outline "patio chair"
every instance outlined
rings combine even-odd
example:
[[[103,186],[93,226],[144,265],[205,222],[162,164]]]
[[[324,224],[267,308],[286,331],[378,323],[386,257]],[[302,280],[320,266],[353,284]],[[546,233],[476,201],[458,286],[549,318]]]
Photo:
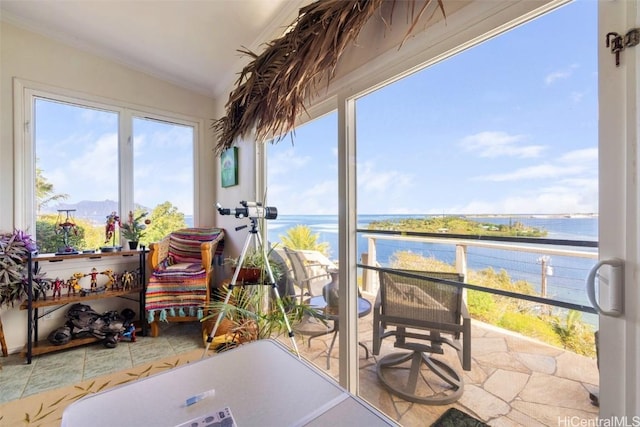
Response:
[[[444,344],[455,348],[463,369],[469,371],[471,366],[470,320],[460,287],[442,281],[464,282],[464,277],[456,273],[411,271],[380,269],[380,287],[374,307],[373,332],[373,355],[379,355],[383,338],[395,336],[394,347],[410,351],[387,354],[377,361],[377,374],[382,384],[391,392],[411,402],[442,405],[456,401],[463,394],[463,378],[461,372],[449,361],[434,358],[433,354],[444,355]]]
[[[294,285],[300,289],[300,296],[301,302],[306,297],[316,296],[316,292],[311,288],[314,282],[321,279],[326,279],[323,285],[329,282],[331,279],[328,269],[334,266],[330,262],[310,261],[307,258],[304,251],[291,249],[284,246],[284,251],[289,261]]]
[[[211,282],[213,274],[213,260],[216,253],[221,253],[223,246],[224,230],[217,228],[185,228],[173,232],[157,243],[151,243],[148,258],[151,272],[145,295],[145,308],[150,329],[150,335],[154,337],[158,335],[160,321],[169,322],[199,321],[205,314],[204,307],[209,303]]]

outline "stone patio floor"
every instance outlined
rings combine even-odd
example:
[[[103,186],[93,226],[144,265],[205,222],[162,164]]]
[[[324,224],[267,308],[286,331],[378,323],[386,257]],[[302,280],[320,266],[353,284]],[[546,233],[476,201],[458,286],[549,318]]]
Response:
[[[589,393],[598,391],[599,378],[596,360],[583,356],[480,322],[472,320],[472,369],[464,373],[464,392],[461,398],[453,404],[438,406],[408,402],[386,390],[381,384],[376,373],[376,360],[388,353],[398,351],[393,348],[393,338],[385,339],[379,356],[370,355],[366,360],[364,350],[359,347],[359,392],[362,397],[404,426],[429,426],[450,407],[455,407],[493,426],[540,426],[593,425],[598,415],[598,408],[593,406],[589,398]],[[298,346],[303,356],[333,377],[338,379],[339,351],[338,339],[331,353],[330,370],[326,370],[326,357],[332,334],[314,338],[308,347],[306,337],[297,334]],[[372,314],[359,319],[359,339],[372,352]],[[443,357],[459,369],[460,363],[454,350],[449,348]]]

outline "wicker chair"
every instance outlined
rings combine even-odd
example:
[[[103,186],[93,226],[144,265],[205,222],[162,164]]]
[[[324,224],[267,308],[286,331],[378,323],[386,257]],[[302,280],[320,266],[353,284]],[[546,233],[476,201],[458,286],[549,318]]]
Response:
[[[462,288],[444,281],[464,283],[464,277],[455,273],[390,270],[382,269],[380,273],[380,287],[374,307],[373,332],[373,355],[379,355],[383,338],[395,336],[394,347],[410,351],[389,353],[377,361],[377,374],[383,385],[390,391],[409,401],[421,403],[442,405],[456,401],[463,394],[463,378],[461,372],[446,361],[433,358],[433,354],[444,354],[443,344],[453,347],[457,352],[463,369],[469,371],[471,366],[470,319],[463,299]]]
[[[145,296],[145,308],[150,329],[150,335],[154,337],[158,335],[158,321],[172,322],[198,321],[205,315],[204,308],[209,302],[211,282],[213,274],[213,258],[216,253],[221,251],[225,232],[218,228],[186,228],[172,232],[158,243],[151,243],[148,257],[151,273]]]
[[[294,284],[300,289],[300,300],[302,301],[307,297],[316,296],[317,292],[312,289],[312,284],[319,279],[326,279],[322,284],[326,284],[331,278],[328,269],[336,267],[328,262],[324,263],[316,261],[309,261],[305,255],[304,251],[291,249],[284,246],[284,251],[289,261],[291,269],[291,273]]]

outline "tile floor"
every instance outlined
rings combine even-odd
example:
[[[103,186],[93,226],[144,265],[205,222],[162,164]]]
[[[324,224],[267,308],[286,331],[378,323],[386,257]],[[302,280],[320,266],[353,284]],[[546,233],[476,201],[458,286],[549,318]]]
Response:
[[[0,359],[0,403],[21,398],[44,391],[72,384],[169,356],[186,352],[198,348],[203,347],[199,323],[175,323],[164,326],[159,337],[137,337],[136,342],[120,342],[116,348],[107,348],[98,343],[33,357],[31,364],[26,364],[25,359],[18,354],[13,354],[6,358]]]
[[[377,379],[374,355],[365,360],[365,352],[360,348],[360,395],[404,426],[428,426],[450,407],[456,407],[483,420],[492,426],[562,426],[562,420],[577,419],[593,423],[599,411],[589,403],[588,392],[597,390],[598,374],[595,360],[563,351],[475,321],[472,333],[472,370],[464,373],[465,391],[460,400],[454,404],[442,406],[431,406],[407,402],[383,389]],[[0,403],[28,396],[43,391],[71,384],[150,361],[202,347],[200,325],[196,323],[166,324],[157,338],[141,337],[134,343],[121,342],[114,350],[95,344],[35,357],[29,366],[18,354],[0,359]],[[304,336],[297,334],[296,341],[303,356],[336,379],[338,374],[338,340],[331,354],[331,368],[326,370],[326,359],[331,335],[315,338],[308,347]],[[360,319],[360,336],[363,343],[371,350],[371,315]],[[384,344],[381,355],[394,351],[390,341]],[[445,354],[445,357],[455,361],[455,354]],[[290,344],[289,338],[284,338],[283,343]]]

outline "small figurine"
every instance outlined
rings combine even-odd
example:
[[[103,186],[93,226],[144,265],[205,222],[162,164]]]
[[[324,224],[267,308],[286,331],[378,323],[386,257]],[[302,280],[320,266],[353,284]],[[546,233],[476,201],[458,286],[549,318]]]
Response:
[[[105,236],[105,243],[109,243],[110,240],[113,239],[113,246],[115,246],[115,233],[116,225],[120,225],[120,218],[114,210],[111,214],[106,217]]]
[[[131,289],[132,284],[133,280],[133,274],[127,270],[125,270],[122,275],[122,289],[124,290]]]
[[[97,288],[97,280],[98,272],[96,268],[92,268],[91,273],[87,275],[91,276],[90,283],[91,290],[95,290],[93,289]]]
[[[63,283],[63,281],[57,277],[56,278],[52,284],[53,290],[53,292],[52,297],[55,299],[57,293],[58,298],[61,298],[61,290]]]
[[[76,291],[81,291],[82,289],[81,285],[79,284],[79,280],[87,275],[80,273],[73,273],[72,277],[67,281],[68,291],[67,297],[72,291],[73,295],[76,295]]]
[[[110,288],[108,287],[113,288],[115,281],[114,273],[113,270],[109,269],[106,270],[100,273],[101,274],[106,275],[108,279],[106,284],[105,287]]]
[[[126,328],[124,332],[121,333],[119,339],[122,340],[126,340],[131,342],[135,342],[136,340],[135,324],[129,324]]]

